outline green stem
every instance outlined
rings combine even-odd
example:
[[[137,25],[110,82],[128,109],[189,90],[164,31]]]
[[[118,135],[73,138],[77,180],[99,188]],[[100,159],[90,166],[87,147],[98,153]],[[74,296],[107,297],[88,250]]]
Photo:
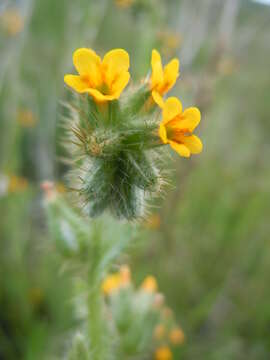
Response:
[[[91,286],[91,290],[88,297],[88,327],[90,342],[91,355],[90,360],[106,360],[107,356],[106,331],[105,322],[103,318],[103,304],[101,290],[99,285],[91,275],[89,279],[90,280],[89,285]]]
[[[90,348],[91,352],[89,360],[107,360],[108,343],[106,339],[107,333],[107,329],[104,317],[104,305],[101,290],[100,268],[100,264],[102,260],[103,254],[101,246],[101,237],[100,233],[101,229],[97,226],[95,229],[92,240],[91,255],[90,264],[88,272],[88,286],[89,290],[88,299],[88,328],[90,344]]]

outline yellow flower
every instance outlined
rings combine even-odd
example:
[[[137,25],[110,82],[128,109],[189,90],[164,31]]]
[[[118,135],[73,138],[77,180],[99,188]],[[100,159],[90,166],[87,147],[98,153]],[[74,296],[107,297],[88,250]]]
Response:
[[[120,273],[121,281],[121,286],[126,286],[130,284],[131,280],[131,275],[129,267],[126,265],[122,265],[120,268],[119,275]]]
[[[170,340],[172,344],[177,345],[179,345],[183,343],[185,339],[185,337],[184,333],[180,327],[175,327],[177,328],[172,329],[169,335]]]
[[[115,49],[110,51],[104,56],[103,61],[92,49],[80,48],[75,51],[73,55],[73,62],[75,67],[79,74],[80,75],[65,75],[64,79],[65,83],[71,87],[76,91],[80,93],[89,93],[98,102],[110,101],[113,100],[118,99],[121,93],[128,83],[130,78],[130,75],[128,71],[129,67],[129,55],[124,49]]]
[[[22,177],[18,177],[14,175],[9,176],[8,191],[10,193],[21,192],[27,189],[28,185],[29,185],[27,179],[26,179]]]
[[[150,86],[154,100],[155,100],[155,94],[161,96],[168,92],[172,88],[176,81],[179,75],[179,60],[175,58],[172,60],[163,68],[162,64],[161,57],[158,51],[154,49],[152,52],[152,57],[151,61],[152,69],[152,73],[150,81]]]
[[[171,360],[173,357],[172,353],[168,346],[162,346],[157,349],[155,353],[155,360]]]
[[[166,334],[166,330],[163,324],[160,324],[156,326],[154,330],[154,338],[157,340],[162,340],[160,339],[164,338],[165,334]]]
[[[201,152],[203,147],[201,140],[197,136],[193,135],[193,131],[198,125],[200,121],[201,117],[200,111],[194,107],[188,108],[182,112],[182,104],[178,99],[174,97],[169,97],[164,103],[159,100],[158,101],[163,110],[163,118],[159,130],[159,135],[161,139],[164,144],[168,144],[180,155],[184,157],[188,157],[192,154],[197,154]]]
[[[115,291],[119,289],[121,282],[121,277],[117,272],[116,274],[112,274],[107,276],[105,280],[103,281],[102,286],[103,293],[106,295],[110,295],[111,294]]]
[[[145,292],[154,293],[157,291],[158,287],[156,279],[152,276],[147,276],[144,280],[141,286],[141,287]]]
[[[102,288],[103,292],[105,295],[109,295],[123,287],[129,286],[131,282],[131,278],[130,271],[129,267],[126,265],[122,265],[118,273],[111,274],[106,277],[102,284]]]
[[[10,36],[14,36],[21,32],[23,30],[24,24],[24,20],[20,12],[17,8],[10,8],[3,12],[1,16],[0,17],[0,24],[3,28]]]
[[[20,124],[22,126],[28,128],[34,127],[36,125],[37,121],[37,119],[33,113],[30,109],[20,109],[17,114],[17,120]]]
[[[121,8],[127,8],[129,7],[133,4],[134,0],[115,0],[116,5]]]

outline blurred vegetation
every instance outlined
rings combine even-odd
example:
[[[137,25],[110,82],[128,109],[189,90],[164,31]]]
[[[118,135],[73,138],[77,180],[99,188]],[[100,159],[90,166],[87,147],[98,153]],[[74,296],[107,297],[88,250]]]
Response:
[[[270,107],[269,97],[270,8],[247,0],[169,0],[98,1],[82,0],[75,1],[53,0],[1,0],[0,5],[0,294],[0,359],[53,359],[51,354],[64,352],[68,338],[78,320],[72,309],[72,300],[75,294],[68,277],[63,273],[61,260],[53,250],[44,218],[40,182],[46,179],[54,180],[61,187],[68,167],[60,161],[62,156],[60,120],[63,115],[61,101],[69,96],[63,83],[63,75],[72,69],[71,58],[73,50],[81,46],[94,48],[103,54],[113,47],[123,47],[130,53],[132,78],[138,80],[149,71],[151,49],[158,48],[167,59],[177,55],[180,59],[182,74],[174,93],[182,99],[184,106],[196,105],[202,110],[201,137],[204,142],[204,152],[195,159],[187,160],[174,156],[171,165],[170,184],[163,198],[153,205],[153,212],[142,226],[142,230],[128,257],[136,282],[140,282],[146,274],[151,273],[157,277],[160,287],[185,333],[186,342],[181,349],[181,359],[261,359],[270,359],[270,315],[268,278],[270,273],[269,226],[270,197],[268,157],[270,153],[268,136]]]

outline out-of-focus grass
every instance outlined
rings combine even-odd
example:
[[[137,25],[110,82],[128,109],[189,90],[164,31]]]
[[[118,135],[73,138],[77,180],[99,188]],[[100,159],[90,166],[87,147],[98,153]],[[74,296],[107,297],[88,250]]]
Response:
[[[204,141],[204,152],[193,160],[175,158],[171,180],[173,184],[159,204],[162,225],[155,231],[145,231],[131,255],[132,269],[138,279],[151,272],[158,277],[160,285],[185,332],[187,341],[182,350],[182,359],[268,359],[270,354],[269,331],[270,317],[268,277],[270,272],[269,233],[270,196],[268,158],[270,150],[268,135],[270,106],[268,96],[270,88],[269,74],[269,24],[270,12],[268,8],[242,1],[230,41],[223,50],[223,39],[218,37],[219,22],[223,7],[223,2],[197,1],[143,2],[130,9],[119,9],[110,1],[64,1],[23,0],[12,3],[25,24],[21,32],[12,35],[0,26],[0,157],[1,175],[14,174],[24,176],[30,181],[27,190],[7,193],[1,179],[0,200],[0,357],[7,359],[46,359],[54,353],[62,353],[76,319],[71,311],[72,297],[71,283],[60,272],[61,264],[51,249],[43,216],[40,195],[37,190],[40,181],[48,177],[57,180],[63,177],[66,168],[59,164],[61,130],[58,126],[62,111],[59,102],[66,97],[62,75],[69,70],[72,51],[79,46],[88,46],[104,52],[113,47],[125,47],[130,53],[134,78],[144,77],[149,69],[150,53],[153,47],[162,48],[159,35],[163,28],[181,32],[183,46],[179,56],[183,61],[182,74],[174,93],[182,97],[184,106],[199,105],[202,110],[201,137]],[[30,127],[18,120],[18,114],[23,110],[31,111],[36,121]],[[4,1],[0,6],[0,16],[9,9],[11,2]],[[197,40],[201,35],[202,39],[196,53]]]
[[[203,154],[193,162],[181,162],[175,176],[176,180],[161,210],[161,227],[151,238],[148,244],[148,251],[141,254],[135,263],[145,265],[140,267],[140,273],[151,268],[153,273],[158,274],[162,289],[170,298],[172,307],[178,311],[180,321],[186,330],[187,342],[183,352],[183,358],[190,359],[198,358],[215,359],[265,359],[269,357],[270,346],[268,334],[270,321],[268,276],[270,268],[269,239],[270,226],[268,219],[270,207],[269,169],[267,160],[270,148],[267,136],[269,124],[267,120],[270,112],[269,104],[265,97],[269,90],[269,80],[265,75],[265,59],[262,54],[270,49],[265,47],[265,40],[270,31],[265,29],[257,30],[254,40],[237,52],[235,68],[229,76],[219,78],[215,86],[211,105],[203,118],[202,129],[205,147]],[[241,20],[247,22],[254,22],[252,17]],[[236,34],[235,44],[240,40]]]

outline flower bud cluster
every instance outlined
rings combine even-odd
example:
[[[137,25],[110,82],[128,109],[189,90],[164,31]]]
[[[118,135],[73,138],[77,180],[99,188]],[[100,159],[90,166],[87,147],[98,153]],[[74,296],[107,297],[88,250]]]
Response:
[[[132,281],[130,271],[128,267],[125,265],[120,267],[118,272],[108,275],[104,280],[102,286],[102,290],[106,300],[108,321],[111,325],[112,333],[117,336],[118,352],[119,358],[147,358],[151,356],[157,360],[173,359],[175,353],[177,349],[184,341],[184,334],[182,330],[176,323],[171,310],[166,306],[163,294],[158,292],[158,285],[156,279],[152,276],[147,276],[142,283],[139,288],[135,287]]]

